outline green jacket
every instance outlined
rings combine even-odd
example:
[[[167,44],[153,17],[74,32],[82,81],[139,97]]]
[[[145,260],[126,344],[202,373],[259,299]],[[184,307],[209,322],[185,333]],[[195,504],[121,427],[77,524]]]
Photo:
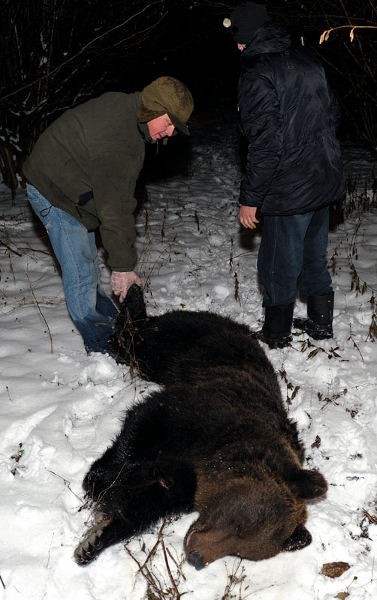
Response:
[[[136,114],[140,104],[140,92],[129,94],[109,92],[65,112],[42,133],[23,167],[26,178],[33,185],[55,206],[61,208],[81,221],[91,231],[99,227],[103,244],[108,254],[108,264],[113,271],[132,271],[136,264],[134,211],[136,207],[136,201],[134,197],[136,182],[143,165],[145,150],[143,138],[138,129]]]

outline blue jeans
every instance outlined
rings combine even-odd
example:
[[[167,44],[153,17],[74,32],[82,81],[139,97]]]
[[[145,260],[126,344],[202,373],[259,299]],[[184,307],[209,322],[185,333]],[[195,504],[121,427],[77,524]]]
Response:
[[[112,332],[112,324],[117,312],[116,307],[101,287],[99,263],[94,233],[89,231],[76,219],[68,213],[53,206],[34,186],[27,184],[27,191],[28,199],[34,211],[45,227],[55,254],[61,268],[65,297],[69,314],[83,338],[86,350],[90,352],[108,352],[107,344]]]
[[[332,293],[331,278],[327,268],[327,260],[326,256],[328,240],[329,220],[329,208],[325,207],[319,210],[299,215],[279,216],[263,216],[262,237],[258,257],[258,271],[260,282],[264,288],[263,303],[265,307],[290,304],[295,302],[297,290],[304,296],[325,295]]]

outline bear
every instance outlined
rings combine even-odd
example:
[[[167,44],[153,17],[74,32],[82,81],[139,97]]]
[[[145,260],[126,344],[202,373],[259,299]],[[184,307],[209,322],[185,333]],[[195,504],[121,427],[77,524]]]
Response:
[[[311,544],[311,535],[305,526],[308,501],[320,498],[326,493],[327,483],[321,472],[303,469],[304,447],[299,437],[296,423],[289,419],[284,406],[276,374],[266,354],[247,326],[211,312],[172,311],[156,316],[147,316],[143,293],[139,286],[133,285],[128,292],[117,321],[112,347],[118,362],[129,365],[140,376],[162,386],[127,411],[119,434],[102,456],[94,462],[84,479],[83,486],[87,497],[94,505],[95,522],[75,551],[75,561],[82,566],[88,564],[109,546],[147,531],[163,517],[198,511],[199,516],[186,533],[183,544],[187,562],[198,570],[223,556],[232,555],[255,561],[272,557],[280,552],[297,550]]]

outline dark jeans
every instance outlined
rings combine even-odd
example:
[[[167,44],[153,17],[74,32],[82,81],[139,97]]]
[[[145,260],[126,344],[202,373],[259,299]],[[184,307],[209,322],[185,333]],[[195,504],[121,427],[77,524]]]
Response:
[[[329,220],[329,208],[325,208],[300,215],[280,216],[263,216],[262,238],[258,256],[258,271],[260,282],[263,287],[263,305],[267,307],[295,303],[297,288],[303,296],[323,295],[332,293],[331,278],[327,268],[327,260],[326,256],[328,240]]]

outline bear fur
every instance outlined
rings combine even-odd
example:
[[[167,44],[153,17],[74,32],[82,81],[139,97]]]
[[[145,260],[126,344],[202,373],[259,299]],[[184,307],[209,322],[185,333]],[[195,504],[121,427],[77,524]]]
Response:
[[[305,527],[307,501],[322,496],[328,487],[320,472],[303,469],[304,449],[298,435],[296,424],[287,418],[275,372],[265,353],[248,328],[228,318],[206,312],[173,311],[159,316],[147,317],[142,291],[135,285],[130,288],[118,318],[113,347],[119,361],[129,365],[141,376],[165,386],[128,410],[120,433],[101,458],[94,462],[83,482],[86,495],[94,502],[97,521],[75,551],[76,562],[82,565],[89,563],[106,547],[146,531],[162,517],[195,511],[200,515],[185,535],[184,548],[188,562],[198,569],[227,554],[254,560],[269,558],[284,550],[294,550],[307,546],[311,541],[311,535]]]

